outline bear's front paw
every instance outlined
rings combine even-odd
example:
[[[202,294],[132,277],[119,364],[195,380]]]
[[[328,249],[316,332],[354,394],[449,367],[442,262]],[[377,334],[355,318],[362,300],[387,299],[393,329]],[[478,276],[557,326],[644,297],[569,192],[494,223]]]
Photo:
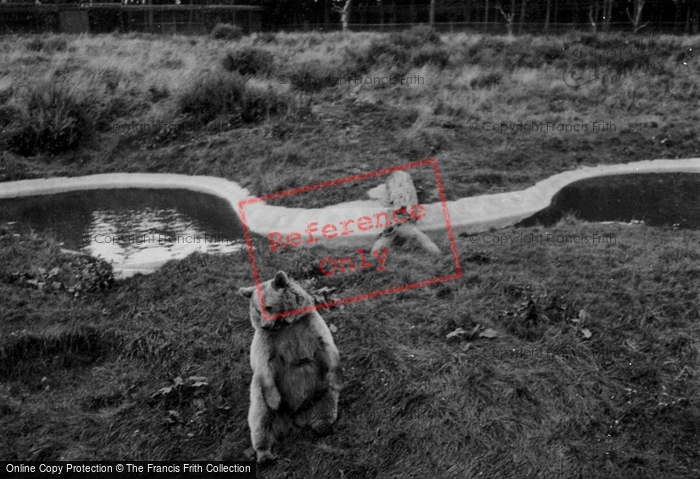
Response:
[[[274,411],[278,410],[281,404],[281,397],[279,391],[274,387],[269,389],[265,393],[265,399],[268,407]]]
[[[276,460],[278,456],[273,455],[270,450],[266,450],[262,451],[257,451],[257,461],[259,464],[263,464],[271,462]]]

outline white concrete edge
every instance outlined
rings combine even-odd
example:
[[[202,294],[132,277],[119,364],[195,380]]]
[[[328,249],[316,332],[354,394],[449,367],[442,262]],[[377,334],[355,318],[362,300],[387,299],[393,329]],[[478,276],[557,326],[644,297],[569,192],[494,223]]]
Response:
[[[580,180],[604,176],[643,173],[700,173],[700,158],[672,160],[653,160],[622,164],[586,167],[554,175],[525,190],[465,198],[445,203],[455,235],[462,232],[477,233],[510,226],[534,214],[550,205],[554,195],[567,185]],[[361,232],[353,222],[348,225],[348,235],[325,239],[321,232],[324,225],[333,224],[342,233],[341,221],[352,220],[356,222],[361,216],[370,216],[376,226],[375,214],[387,212],[379,198],[370,200],[348,202],[321,208],[292,208],[273,206],[258,202],[244,206],[244,221],[251,232],[263,235],[279,231],[286,239],[289,234],[297,232],[302,235],[302,246],[323,244],[330,247],[365,246],[369,248],[379,232],[378,227]],[[234,182],[216,177],[150,173],[115,173],[80,177],[39,179],[0,183],[0,199],[59,193],[78,190],[131,188],[184,189],[215,195],[228,201],[232,208],[239,215],[239,201],[252,198],[249,192]],[[445,214],[441,203],[425,204],[425,217],[417,223],[424,232],[446,232]],[[320,241],[311,244],[307,228],[311,223],[317,223],[313,238]]]

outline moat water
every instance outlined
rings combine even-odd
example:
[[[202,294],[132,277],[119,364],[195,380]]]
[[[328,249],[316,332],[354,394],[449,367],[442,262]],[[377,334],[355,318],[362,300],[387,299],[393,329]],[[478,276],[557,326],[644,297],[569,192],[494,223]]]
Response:
[[[570,213],[583,220],[593,222],[615,221],[620,222],[638,221],[653,226],[670,226],[687,229],[700,229],[700,174],[684,173],[648,173],[617,175],[594,178],[577,181],[561,189],[553,198],[549,207],[520,222],[516,226],[552,225]]]
[[[0,200],[0,225],[17,234],[27,234],[33,231],[54,236],[66,249],[84,252],[111,262],[118,276],[126,276],[139,270],[132,265],[162,263],[170,259],[181,259],[195,251],[214,253],[228,253],[244,248],[244,237],[241,222],[227,201],[212,195],[181,189],[132,189],[89,190]]]
[[[216,196],[183,189],[153,189],[132,188],[91,190],[5,199],[0,200],[0,226],[20,235],[35,232],[52,235],[67,249],[84,252],[111,262],[118,276],[127,276],[136,272],[150,272],[169,259],[181,259],[195,251],[214,253],[229,253],[245,248],[243,229],[240,220],[227,201]],[[550,206],[519,222],[516,226],[553,225],[568,213],[583,220],[594,222],[612,221],[625,222],[640,221],[652,226],[669,226],[688,229],[700,229],[700,174],[678,173],[647,173],[604,176],[577,181],[561,189],[554,197]]]

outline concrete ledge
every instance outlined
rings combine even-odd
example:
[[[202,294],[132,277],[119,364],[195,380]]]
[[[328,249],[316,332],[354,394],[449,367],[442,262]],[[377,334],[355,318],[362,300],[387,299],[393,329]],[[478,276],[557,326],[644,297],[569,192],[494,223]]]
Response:
[[[647,173],[700,173],[700,158],[689,159],[644,161],[624,164],[587,167],[558,174],[541,181],[529,188],[519,191],[464,198],[455,201],[447,202],[453,229],[457,233],[465,232],[476,233],[511,226],[548,207],[556,193],[566,186],[577,181],[598,177],[617,175]],[[439,204],[426,205],[428,215],[419,226],[425,231],[438,231],[445,225],[434,219],[438,217]]]
[[[583,168],[554,175],[525,190],[466,198],[446,203],[454,233],[468,232],[473,233],[510,226],[549,206],[554,195],[564,187],[576,181],[603,176],[644,173],[670,173],[675,172],[700,173],[700,158],[676,160],[657,160]],[[331,247],[370,246],[380,231],[376,228],[362,232],[353,223],[349,228],[353,233],[331,239],[322,238],[321,230],[325,224],[335,224],[340,234],[342,230],[339,222],[387,212],[380,196],[374,190],[374,200],[348,202],[323,208],[289,208],[258,203],[249,204],[244,207],[244,222],[252,232],[264,235],[279,231],[285,238],[294,231],[302,234],[303,245],[321,244]],[[239,201],[250,198],[248,191],[234,182],[215,177],[144,173],[118,173],[69,178],[52,178],[0,183],[0,198],[6,198],[50,194],[79,190],[124,188],[185,189],[215,195],[228,201],[239,216]],[[441,203],[425,204],[426,216],[417,224],[425,232],[444,232],[447,226]],[[305,231],[311,223],[317,223],[313,236],[321,241],[308,244],[309,236]]]

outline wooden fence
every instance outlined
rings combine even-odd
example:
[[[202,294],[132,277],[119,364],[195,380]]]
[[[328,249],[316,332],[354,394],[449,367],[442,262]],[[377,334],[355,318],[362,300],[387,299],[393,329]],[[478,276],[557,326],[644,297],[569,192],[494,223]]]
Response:
[[[227,23],[239,25],[246,34],[261,30],[261,7],[241,5],[164,4],[160,5],[136,4],[125,4],[109,2],[77,3],[50,3],[6,2],[0,4],[0,34],[52,32],[59,33],[82,33],[86,32],[101,33],[117,31],[122,32],[132,32],[196,34],[208,33],[217,23]]]

